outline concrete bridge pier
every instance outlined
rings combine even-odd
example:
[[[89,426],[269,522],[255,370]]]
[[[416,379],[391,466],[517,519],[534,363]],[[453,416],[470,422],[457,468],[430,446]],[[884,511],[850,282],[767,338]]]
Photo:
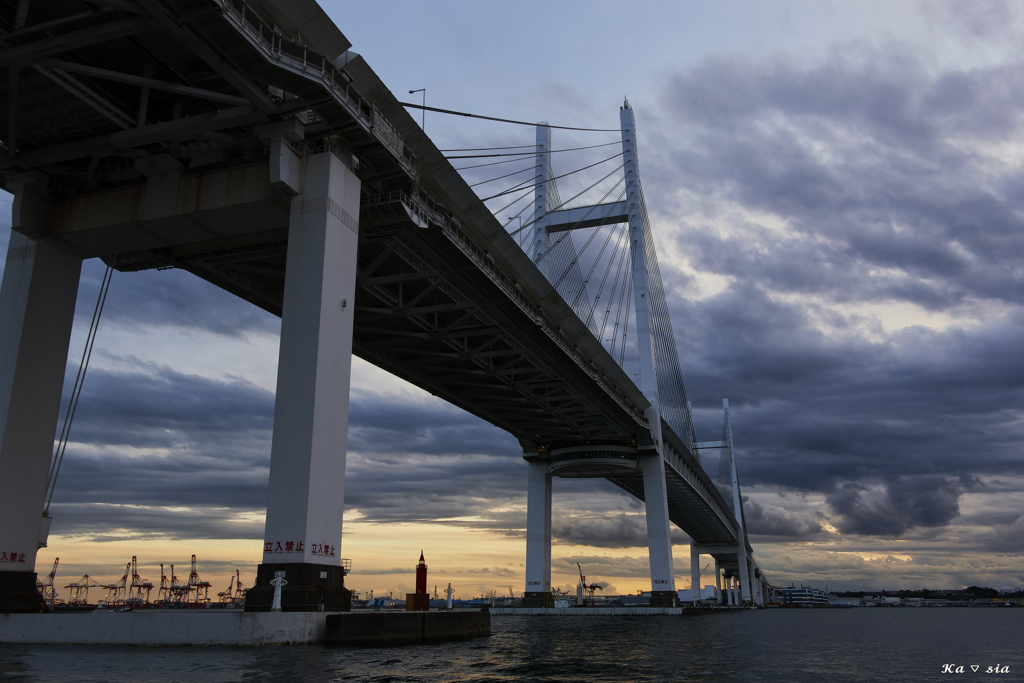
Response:
[[[645,504],[652,588],[650,602],[650,607],[678,607],[678,594],[675,586],[673,553],[670,533],[671,525],[669,517],[667,486],[663,454],[659,451],[639,455],[639,459],[643,474]]]
[[[36,587],[35,561],[38,548],[45,547],[50,519],[42,517],[46,493],[81,268],[82,258],[49,243],[29,238],[24,233],[39,234],[47,207],[40,194],[45,190],[45,178],[27,173],[23,183],[8,183],[7,189],[15,192],[10,239],[0,293],[0,479],[3,483],[3,493],[0,497],[0,612],[40,611],[45,607]]]
[[[526,552],[526,588],[522,602],[522,607],[555,607],[551,589],[551,521],[552,499],[552,476],[551,469],[547,461],[538,459],[528,461],[529,472],[528,476],[527,529]]]
[[[291,202],[279,361],[263,559],[258,567],[256,585],[247,594],[246,611],[268,611],[272,605],[274,571],[285,571],[286,586],[282,590],[283,611],[319,611],[348,610],[351,595],[344,585],[340,554],[342,532],[355,284],[356,278],[360,179],[330,151],[306,157],[304,174],[299,175],[299,159],[272,160],[272,170],[280,168],[283,186],[290,186],[304,175],[304,185]],[[282,155],[292,153],[280,147]]]

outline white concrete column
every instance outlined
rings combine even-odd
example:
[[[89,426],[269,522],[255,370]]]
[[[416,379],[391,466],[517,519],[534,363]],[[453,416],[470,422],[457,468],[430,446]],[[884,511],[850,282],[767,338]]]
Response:
[[[551,538],[552,478],[550,468],[547,462],[532,461],[528,463],[527,522],[526,561],[526,593],[551,593]]]
[[[535,168],[535,182],[539,183],[534,189],[534,206],[532,234],[532,247],[529,251],[531,258],[545,277],[550,278],[549,267],[550,257],[545,255],[549,247],[548,241],[547,222],[544,217],[548,210],[549,200],[549,185],[547,181],[547,169],[550,162],[551,138],[551,128],[539,125],[536,129],[536,165],[540,168]]]
[[[700,585],[700,554],[698,546],[691,540],[690,548],[691,562],[691,586],[693,589],[692,594],[694,601],[701,600]]]
[[[302,193],[292,198],[288,247],[263,562],[339,565],[343,515],[355,282],[356,277],[360,180],[331,152],[307,157]]]
[[[0,290],[0,480],[3,484],[0,499],[0,572],[34,572],[37,547],[46,540],[40,529],[58,416],[81,268],[81,259],[47,243],[33,240],[12,230]],[[16,195],[14,225],[26,225],[17,214],[22,197]]]
[[[647,529],[652,586],[652,591],[675,593],[674,566],[670,529],[665,468],[662,454],[658,452],[652,453],[648,452],[640,455],[639,459],[643,474]],[[657,596],[652,594],[652,601]]]
[[[735,577],[726,577],[728,588],[729,605],[733,606],[737,605],[736,604]]]
[[[721,571],[720,566],[717,560],[715,560],[715,575],[716,597],[720,604],[722,601],[722,588]]]

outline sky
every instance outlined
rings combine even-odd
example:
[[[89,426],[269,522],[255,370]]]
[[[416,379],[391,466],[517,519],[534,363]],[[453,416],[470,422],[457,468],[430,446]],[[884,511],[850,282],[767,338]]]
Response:
[[[1024,586],[1024,366],[1019,349],[1024,323],[1024,67],[1021,6],[1008,2],[773,2],[518,2],[324,2],[327,12],[400,100],[409,89],[425,88],[428,106],[565,126],[618,128],[618,108],[627,96],[637,119],[640,171],[698,439],[720,439],[723,397],[729,399],[748,526],[757,559],[774,585],[805,584],[839,590]],[[39,553],[38,571],[60,556],[59,586],[86,574],[110,581],[135,554],[147,578],[157,579],[161,562],[187,575],[189,557],[198,554],[200,574],[222,591],[237,567],[251,586],[262,547],[280,320],[184,272],[115,273],[54,503],[50,546]],[[452,584],[460,597],[523,591],[526,466],[516,441],[506,433],[354,357],[342,556],[353,560],[350,589],[398,594],[411,590],[420,549],[430,567],[429,586]],[[554,480],[553,583],[568,589],[576,583],[577,563],[610,594],[650,589],[642,505],[605,481]],[[533,144],[533,128],[426,114],[426,130],[440,149]],[[103,269],[93,260],[84,267],[67,376],[70,390]],[[554,131],[554,149],[614,142],[618,134]],[[556,157],[553,170],[566,173],[611,154],[600,148]],[[675,544],[677,588],[689,585],[688,539],[679,531]],[[604,174],[598,168],[558,181],[562,198],[580,191]],[[0,227],[10,227],[10,195],[0,195]],[[471,183],[498,175],[485,167],[464,172]],[[610,180],[582,198],[599,200]]]

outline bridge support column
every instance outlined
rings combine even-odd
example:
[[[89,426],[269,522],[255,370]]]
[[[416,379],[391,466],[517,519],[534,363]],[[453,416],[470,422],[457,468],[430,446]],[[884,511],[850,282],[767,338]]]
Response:
[[[45,607],[36,587],[35,561],[38,548],[45,546],[50,520],[42,518],[81,269],[81,259],[45,242],[37,242],[12,229],[0,291],[0,481],[4,482],[0,501],[0,612],[42,611]],[[36,221],[41,221],[45,204],[31,185],[16,189],[12,226],[31,232]]]
[[[340,554],[343,516],[355,282],[356,277],[360,180],[331,152],[308,156],[302,190],[291,202],[279,362],[263,559],[258,568],[256,586],[247,593],[246,611],[269,611],[273,600],[274,571],[284,571],[287,582],[281,592],[281,606],[284,611],[348,610],[351,594],[345,589]]]
[[[694,603],[701,600],[700,579],[700,556],[699,547],[691,541],[690,547],[691,561],[691,595]]]
[[[716,588],[716,598],[720,604],[724,604],[722,589],[721,570],[720,566],[717,560],[715,560],[715,568],[716,580],[715,584]]]
[[[740,546],[739,561],[739,595],[741,602],[751,602],[751,576],[752,572],[749,569],[749,565],[745,545],[741,542]]]
[[[667,486],[664,461],[661,452],[640,454],[639,460],[643,473],[645,505],[652,587],[650,607],[673,607],[678,605],[678,594],[675,587],[674,571],[667,492]]]
[[[522,607],[554,607],[551,589],[551,541],[552,477],[550,467],[546,461],[529,461],[526,560],[526,588],[522,602]]]

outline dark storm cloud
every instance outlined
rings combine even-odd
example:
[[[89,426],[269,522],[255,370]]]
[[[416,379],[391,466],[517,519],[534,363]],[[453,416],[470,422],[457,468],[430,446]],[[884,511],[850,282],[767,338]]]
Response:
[[[120,360],[124,370],[93,368],[88,372],[53,498],[54,533],[90,535],[96,541],[128,538],[258,538],[262,533],[262,512],[266,503],[273,407],[273,394],[237,378],[218,380],[180,372],[129,358]]]
[[[54,503],[50,511],[54,520],[52,531],[61,535],[88,536],[91,543],[129,540],[242,539],[262,539],[264,528],[262,513],[252,518],[236,518],[231,514],[235,511],[228,507],[196,506],[184,509],[135,505],[111,505],[99,503]]]
[[[963,70],[935,69],[902,47],[836,46],[823,61],[809,66],[783,57],[758,59],[719,55],[673,77],[664,88],[659,117],[676,123],[651,136],[645,157],[645,182],[656,231],[674,228],[671,246],[698,270],[728,279],[724,291],[697,301],[681,296],[691,277],[663,255],[661,268],[666,281],[689,394],[695,402],[698,438],[717,438],[721,431],[720,397],[730,397],[743,483],[822,493],[841,532],[890,537],[948,524],[957,518],[965,481],[1020,471],[1024,372],[1019,346],[1024,330],[1024,189],[1024,173],[1012,150],[1024,129],[1024,72],[1014,63]],[[878,322],[841,306],[866,302],[911,305],[957,318],[975,309],[989,311],[982,322],[939,330],[914,326],[890,333]],[[756,505],[747,511],[753,533],[796,537],[817,531],[814,520],[782,517]]]
[[[884,484],[881,490],[873,490],[861,485],[848,483],[839,486],[826,497],[828,503],[838,516],[835,526],[840,532],[876,536],[899,536],[914,527],[934,527],[946,525],[959,515],[959,499],[961,492],[960,483],[938,476],[903,477]]]
[[[780,537],[793,540],[802,539],[822,531],[820,520],[799,515],[777,506],[770,507],[749,499],[745,499],[743,508],[748,533],[755,536]]]
[[[274,394],[238,378],[212,379],[129,358],[115,359],[124,370],[94,368],[89,371],[54,500],[66,507],[58,532],[107,534],[131,528],[137,533],[183,537],[249,537],[262,532],[262,523],[230,521],[237,512],[261,512],[266,502],[274,403]],[[525,484],[526,468],[515,440],[493,427],[438,400],[412,401],[355,391],[351,410],[346,505],[369,521],[438,521],[474,517],[458,524],[498,530],[521,530],[525,521],[521,512],[484,513],[518,499]]]
[[[656,174],[670,174],[676,184],[756,212],[768,212],[785,220],[791,229],[781,235],[743,225],[728,238],[687,230],[679,234],[680,245],[708,270],[741,274],[775,291],[822,294],[835,301],[904,299],[935,310],[973,298],[1020,302],[1023,273],[1016,265],[1024,249],[1019,168],[1001,160],[995,152],[1020,132],[1024,78],[1018,68],[1009,65],[935,74],[915,57],[899,49],[879,50],[850,46],[810,69],[779,58],[756,62],[737,57],[718,57],[674,78],[665,90],[664,106],[688,131],[684,144],[654,158]]]

